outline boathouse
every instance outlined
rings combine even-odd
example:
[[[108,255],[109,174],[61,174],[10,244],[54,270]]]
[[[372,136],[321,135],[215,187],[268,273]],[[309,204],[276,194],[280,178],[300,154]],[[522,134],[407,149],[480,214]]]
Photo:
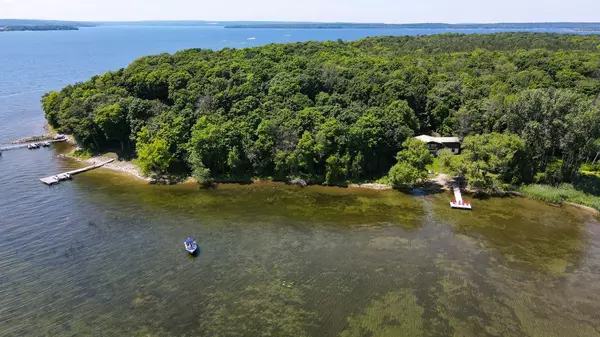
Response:
[[[420,135],[415,138],[427,144],[429,151],[436,155],[438,154],[441,149],[447,148],[451,150],[453,154],[459,154],[461,147],[460,139],[457,137],[436,137],[424,135]]]

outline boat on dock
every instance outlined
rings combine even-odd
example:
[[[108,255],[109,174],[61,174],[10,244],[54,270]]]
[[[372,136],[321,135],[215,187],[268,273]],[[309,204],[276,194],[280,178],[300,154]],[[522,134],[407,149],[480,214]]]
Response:
[[[22,149],[26,148],[31,150],[32,149],[37,149],[41,147],[47,147],[51,145],[53,143],[64,142],[68,140],[65,138],[57,138],[59,139],[55,139],[44,141],[45,142],[27,143],[15,142],[11,143],[12,145],[0,147],[0,151],[4,151]]]
[[[184,244],[185,248],[188,253],[193,254],[195,253],[197,249],[197,245],[194,239],[193,238],[189,238],[185,240]]]
[[[451,201],[450,204],[451,208],[458,209],[460,209],[471,210],[472,208],[471,204],[467,201],[463,201],[462,196],[460,190],[460,188],[456,187],[454,189],[455,200]]]

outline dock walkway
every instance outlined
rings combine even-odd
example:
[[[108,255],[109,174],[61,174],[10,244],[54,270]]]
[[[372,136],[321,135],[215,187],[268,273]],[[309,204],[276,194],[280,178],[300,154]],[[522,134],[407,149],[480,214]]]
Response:
[[[462,203],[462,196],[460,190],[461,189],[457,187],[453,187],[455,188],[453,189],[456,203]]]
[[[21,144],[6,146],[4,147],[0,147],[0,152],[5,151],[14,150],[23,148],[27,148],[29,144],[34,144],[46,142],[53,143],[65,142],[68,139],[57,139],[55,140],[47,140],[36,142],[23,143]]]
[[[103,166],[114,161],[113,159],[97,164],[79,169],[74,170],[67,172],[62,173],[52,176],[40,179],[40,181],[48,185],[53,185],[65,180],[69,180],[74,175],[92,170]]]
[[[453,188],[455,200],[449,203],[452,208],[461,209],[471,210],[472,209],[472,205],[467,201],[463,201],[460,188],[459,187],[455,187]]]

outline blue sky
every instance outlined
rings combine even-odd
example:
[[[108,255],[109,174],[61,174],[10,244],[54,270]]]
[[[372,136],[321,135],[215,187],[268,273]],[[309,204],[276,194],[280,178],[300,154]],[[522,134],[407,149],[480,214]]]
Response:
[[[498,1],[474,0],[394,0],[129,0],[0,0],[0,18],[23,18],[77,20],[112,20],[116,21],[139,20],[199,20],[316,21],[373,22],[400,23],[431,22],[464,23],[469,22],[486,23],[490,22],[593,21],[600,21],[600,0],[502,0]]]

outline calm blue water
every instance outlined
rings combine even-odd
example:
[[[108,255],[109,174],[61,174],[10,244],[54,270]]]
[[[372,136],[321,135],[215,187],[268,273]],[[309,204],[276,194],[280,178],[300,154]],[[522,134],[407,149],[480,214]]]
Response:
[[[95,75],[126,66],[138,57],[165,52],[171,53],[188,48],[199,48],[220,49],[226,47],[240,47],[257,46],[266,44],[316,40],[354,40],[370,36],[391,35],[418,35],[454,32],[467,33],[501,32],[498,30],[365,29],[322,30],[236,29],[226,29],[218,27],[111,27],[85,28],[78,31],[28,32],[14,32],[0,34],[0,143],[18,138],[42,133],[44,121],[39,101],[42,94],[50,90],[58,90],[66,85],[79,81],[84,81]],[[554,32],[566,32],[555,29]]]
[[[276,184],[245,186],[221,186],[214,190],[199,190],[195,185],[157,186],[143,184],[121,174],[102,169],[76,176],[74,180],[49,188],[37,179],[79,166],[56,156],[65,143],[50,148],[6,151],[0,157],[0,336],[378,336],[598,336],[600,331],[600,229],[598,218],[574,208],[553,206],[520,198],[476,200],[473,213],[455,212],[448,207],[449,193],[415,197],[395,191],[375,191],[316,187],[302,189]],[[44,121],[39,101],[43,93],[126,65],[139,56],[196,47],[213,48],[254,46],[274,42],[339,39],[351,40],[373,35],[418,34],[449,32],[429,30],[228,30],[212,27],[106,27],[59,32],[20,32],[0,34],[0,142],[42,133]],[[183,250],[183,239],[195,235],[201,252],[193,259]]]

